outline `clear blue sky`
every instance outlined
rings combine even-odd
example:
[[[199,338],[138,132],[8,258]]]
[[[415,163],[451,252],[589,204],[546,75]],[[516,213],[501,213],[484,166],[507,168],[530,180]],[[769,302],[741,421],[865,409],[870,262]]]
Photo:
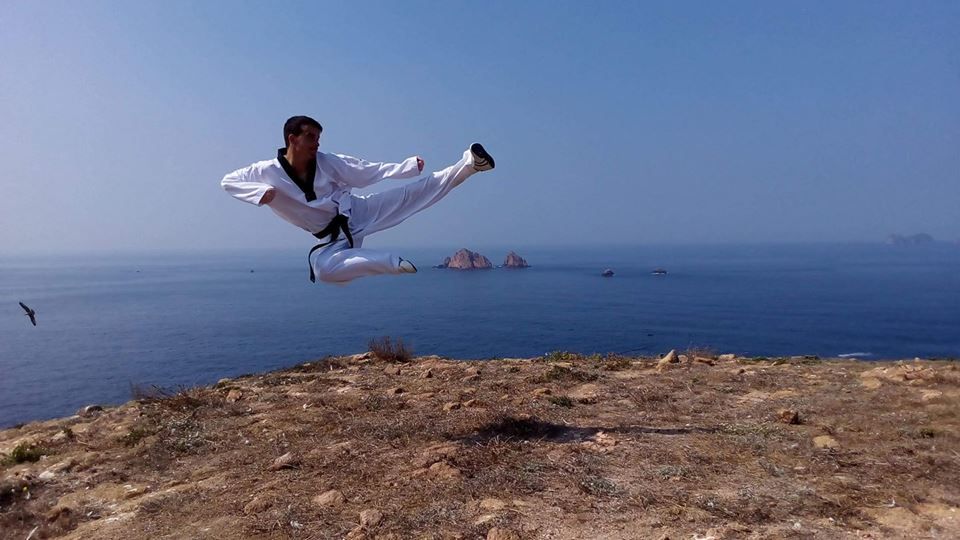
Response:
[[[960,2],[365,2],[65,2],[13,0],[0,9],[0,253],[31,252],[310,246],[313,239],[269,212],[234,200],[218,187],[224,173],[275,154],[284,120],[293,114],[310,114],[325,126],[321,149],[391,162],[419,153],[433,169],[451,163],[474,140],[482,141],[497,158],[497,171],[474,177],[438,205],[367,242],[373,246],[433,246],[861,241],[880,241],[889,233],[927,232],[940,239],[960,240]]]

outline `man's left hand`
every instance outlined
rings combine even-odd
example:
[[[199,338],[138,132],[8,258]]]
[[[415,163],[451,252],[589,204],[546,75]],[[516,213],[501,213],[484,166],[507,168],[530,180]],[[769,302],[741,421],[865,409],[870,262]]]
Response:
[[[418,156],[417,159],[417,163],[419,172],[422,172],[424,168],[424,160]]]

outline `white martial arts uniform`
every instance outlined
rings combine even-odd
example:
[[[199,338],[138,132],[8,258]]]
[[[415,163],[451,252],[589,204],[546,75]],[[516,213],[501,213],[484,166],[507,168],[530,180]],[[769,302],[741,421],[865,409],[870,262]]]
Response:
[[[363,276],[400,273],[400,258],[388,252],[361,248],[364,237],[396,225],[439,200],[475,172],[472,154],[468,149],[459,161],[446,169],[425,175],[412,183],[378,193],[363,196],[351,195],[351,188],[363,188],[385,179],[406,179],[416,177],[419,173],[416,157],[411,157],[398,164],[374,163],[339,154],[318,153],[312,193],[317,198],[308,201],[309,197],[286,172],[280,160],[283,152],[281,148],[276,159],[258,162],[228,174],[221,180],[221,186],[231,195],[242,201],[260,206],[262,197],[270,187],[275,188],[275,196],[268,206],[283,219],[312,234],[322,231],[339,214],[349,217],[349,228],[353,235],[354,247],[350,248],[347,239],[341,236],[339,240],[314,252],[310,259],[312,270],[320,280],[332,283],[344,283]]]

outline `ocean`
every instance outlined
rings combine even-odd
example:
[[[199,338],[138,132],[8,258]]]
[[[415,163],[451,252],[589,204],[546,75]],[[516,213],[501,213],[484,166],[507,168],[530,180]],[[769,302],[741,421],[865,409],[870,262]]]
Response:
[[[86,404],[116,404],[130,400],[132,385],[173,388],[212,383],[221,378],[283,367],[328,356],[366,351],[369,340],[383,336],[402,339],[417,355],[436,354],[453,358],[532,357],[559,350],[587,353],[620,353],[649,356],[694,347],[751,356],[817,355],[823,357],[852,356],[873,360],[911,358],[960,357],[960,246],[950,245],[905,246],[841,244],[828,245],[684,246],[533,248],[516,250],[533,266],[523,270],[500,269],[466,272],[430,268],[458,248],[397,250],[420,267],[416,275],[368,277],[344,287],[308,283],[305,250],[98,256],[0,257],[0,427],[71,414]],[[477,249],[497,265],[503,261],[508,248]],[[22,301],[37,311],[38,326],[32,327],[16,302]],[[606,267],[616,271],[610,279],[599,276]],[[653,268],[666,268],[667,275],[651,275]]]

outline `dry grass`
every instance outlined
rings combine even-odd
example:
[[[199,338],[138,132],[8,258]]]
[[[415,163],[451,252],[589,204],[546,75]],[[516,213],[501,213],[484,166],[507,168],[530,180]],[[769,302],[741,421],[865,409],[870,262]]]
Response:
[[[38,445],[25,442],[19,444],[11,451],[0,459],[0,465],[11,465],[30,462],[37,462],[41,457],[50,453],[50,451]]]
[[[541,384],[555,382],[588,382],[597,380],[600,375],[579,369],[555,365],[551,365],[548,369],[538,376],[530,377],[530,382]]]
[[[406,346],[399,337],[395,342],[388,336],[378,338],[374,339],[369,342],[369,351],[373,354],[375,358],[381,361],[391,363],[407,363],[411,361],[412,357],[412,350]]]

